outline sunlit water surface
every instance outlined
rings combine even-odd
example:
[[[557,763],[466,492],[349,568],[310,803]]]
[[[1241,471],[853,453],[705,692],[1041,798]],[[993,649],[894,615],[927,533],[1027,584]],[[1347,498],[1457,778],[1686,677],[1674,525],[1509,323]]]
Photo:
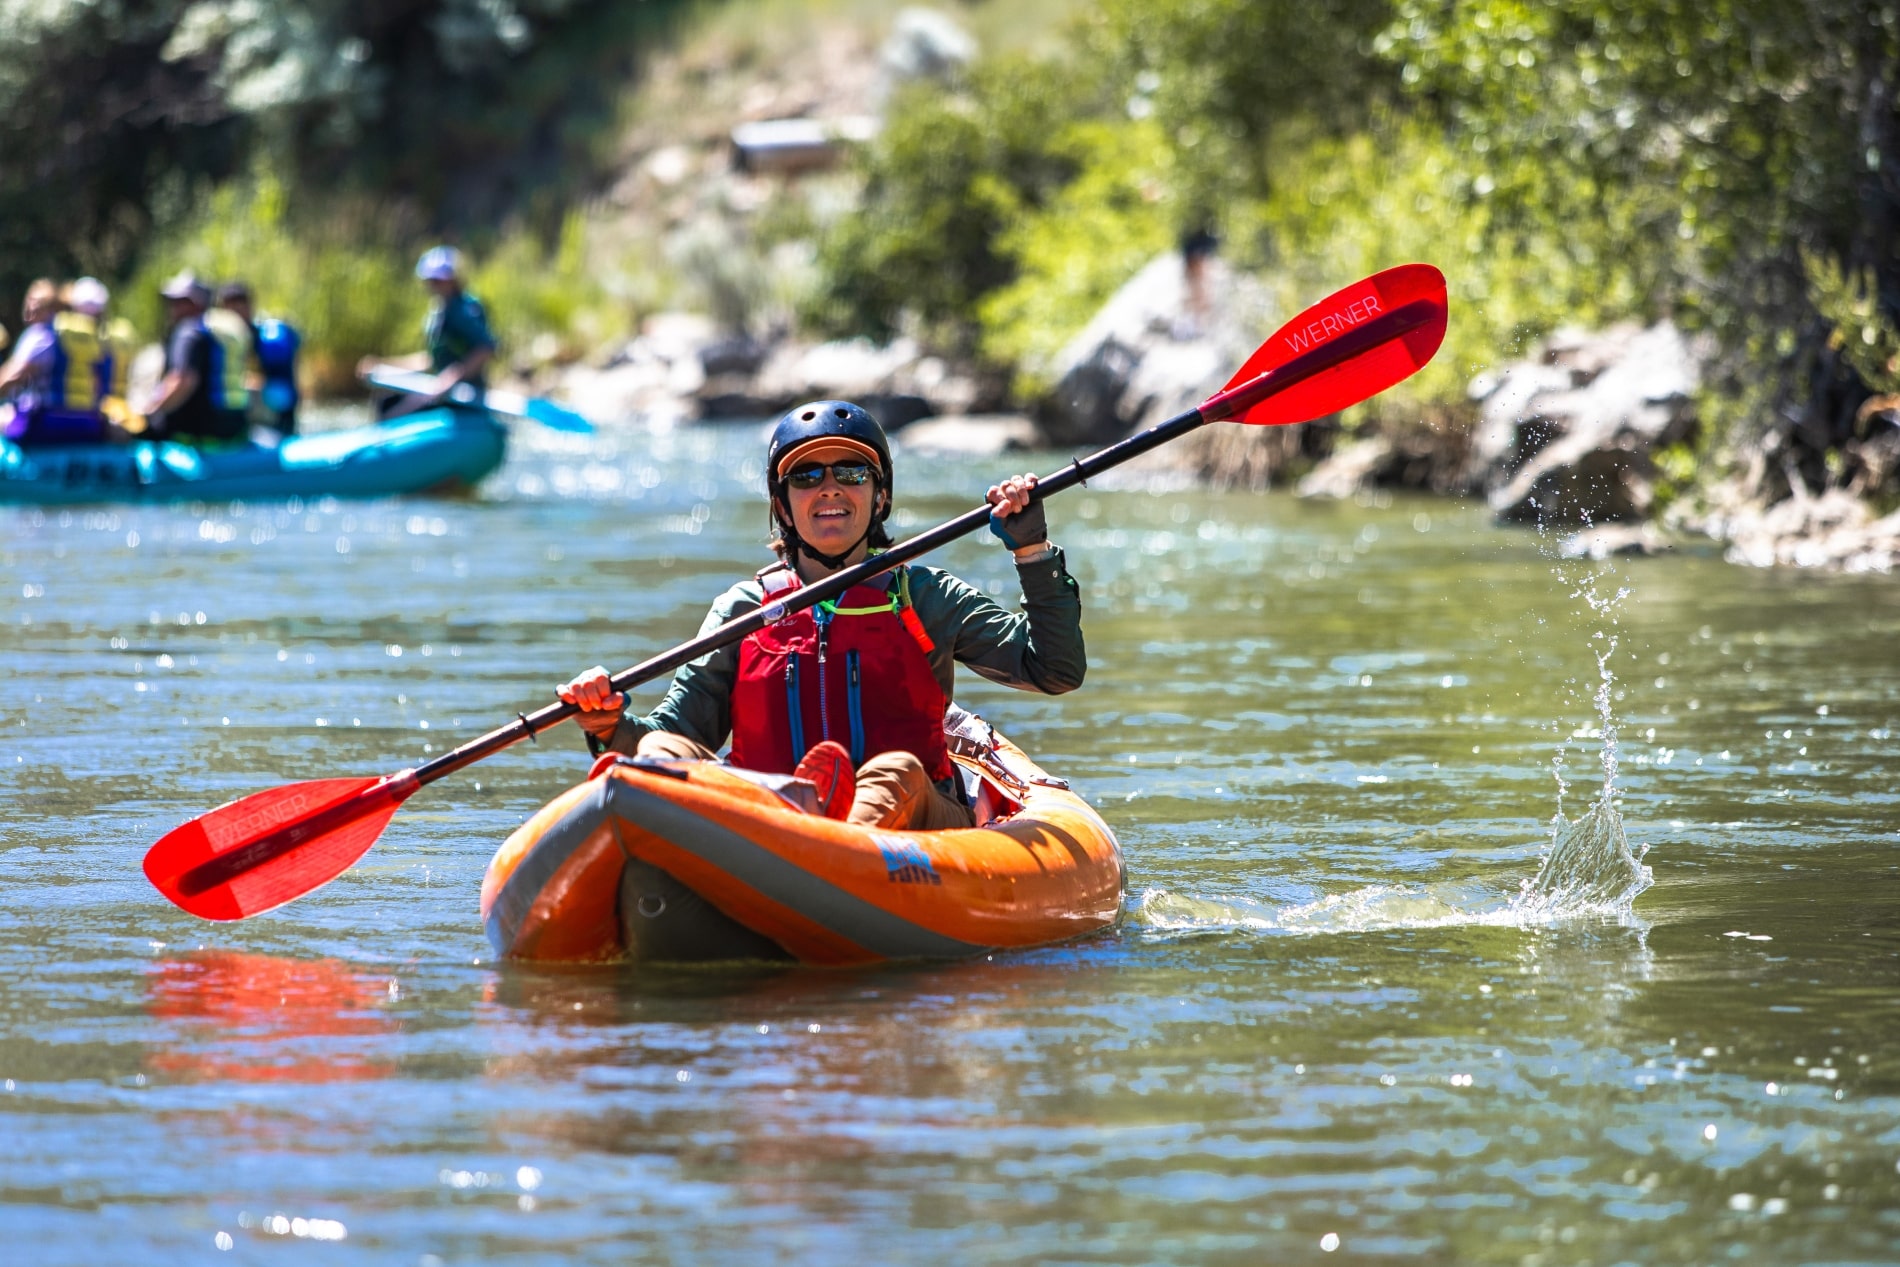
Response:
[[[1665,1263],[1890,1261],[1900,1254],[1900,813],[1896,809],[1900,592],[1890,580],[1741,571],[1699,554],[1607,565],[1557,561],[1549,544],[1453,502],[1309,505],[1272,497],[1090,488],[1054,503],[1051,520],[1084,586],[1091,676],[1080,693],[1051,701],[964,680],[962,695],[1103,809],[1128,855],[1127,918],[1114,932],[1034,953],[875,970],[531,971],[494,962],[475,911],[483,864],[514,825],[587,769],[578,735],[559,731],[429,788],[354,871],[305,901],[235,927],[200,924],[160,901],[137,867],[147,843],[203,808],[289,779],[394,771],[548,699],[553,682],[596,661],[618,668],[692,634],[710,597],[763,561],[758,432],[733,428],[578,439],[529,432],[476,500],[0,512],[0,1226],[10,1261],[487,1263],[672,1261]],[[1015,461],[904,463],[899,487],[904,527],[947,519]],[[1014,601],[1006,557],[987,539],[949,549],[940,562]]]

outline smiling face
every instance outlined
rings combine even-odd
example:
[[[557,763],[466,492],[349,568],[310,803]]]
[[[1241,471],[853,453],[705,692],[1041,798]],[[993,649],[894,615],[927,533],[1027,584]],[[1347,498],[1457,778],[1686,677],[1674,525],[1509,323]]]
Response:
[[[828,470],[822,483],[811,489],[782,488],[786,507],[798,537],[817,552],[833,556],[862,543],[872,527],[874,514],[884,496],[875,479],[855,486],[841,485]],[[795,465],[865,460],[859,452],[842,447],[814,447],[800,452]],[[846,563],[857,561],[858,551]]]

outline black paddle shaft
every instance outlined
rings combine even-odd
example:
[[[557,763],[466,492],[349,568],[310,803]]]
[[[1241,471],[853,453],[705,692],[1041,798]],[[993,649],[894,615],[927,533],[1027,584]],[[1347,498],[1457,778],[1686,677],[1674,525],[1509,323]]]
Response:
[[[1234,416],[1271,395],[1337,366],[1433,321],[1439,308],[1421,299],[1353,328],[1343,335],[1241,385],[1217,394],[1198,406],[1039,478],[1031,498],[1045,499],[1207,424]],[[992,510],[986,504],[846,568],[611,677],[615,691],[625,692],[663,676],[701,656],[736,643],[787,616],[836,597],[849,589],[988,525]],[[428,784],[577,715],[582,709],[561,701],[526,715],[414,769],[417,785]]]

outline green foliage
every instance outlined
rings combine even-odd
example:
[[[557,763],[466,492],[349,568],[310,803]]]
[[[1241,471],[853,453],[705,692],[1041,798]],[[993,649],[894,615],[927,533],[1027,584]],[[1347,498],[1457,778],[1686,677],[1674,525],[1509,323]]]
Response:
[[[889,337],[909,314],[941,341],[965,349],[975,342],[974,312],[984,297],[1015,280],[1018,267],[1002,239],[1020,219],[1042,207],[1081,172],[1061,124],[1082,114],[1088,85],[1075,76],[1048,73],[1050,68],[1020,59],[999,59],[979,69],[966,93],[948,94],[929,86],[913,87],[894,102],[884,130],[862,155],[864,189],[860,207],[833,226],[820,247],[821,286],[810,314],[822,328]]]
[[[1553,0],[1533,6],[1517,0],[1401,0],[1377,51],[1397,63],[1419,106],[1492,163],[1526,173],[1508,188],[1527,216],[1562,217],[1570,187],[1594,188],[1626,209],[1618,238],[1644,265],[1650,303],[1666,303],[1716,333],[1751,373],[1785,380],[1764,393],[1741,387],[1759,403],[1746,412],[1754,427],[1785,426],[1789,411],[1769,405],[1801,393],[1818,362],[1796,351],[1812,327],[1803,248],[1872,268],[1882,291],[1900,294],[1900,120],[1893,94],[1900,53],[1900,5],[1862,0],[1643,0]]]
[[[1030,396],[1050,386],[1042,371],[1130,276],[1174,242],[1171,151],[1153,123],[1118,125],[1093,121],[1070,124],[1056,136],[1052,149],[1068,156],[1079,174],[1039,207],[1020,206],[997,237],[996,249],[1015,268],[1015,279],[985,296],[976,309],[983,329],[981,350],[994,363],[1020,366],[1019,392]]]
[[[157,288],[173,271],[188,267],[212,283],[241,279],[251,284],[260,310],[290,320],[305,336],[304,370],[311,388],[324,393],[351,389],[355,363],[363,356],[400,354],[418,348],[429,297],[411,272],[418,253],[431,242],[384,205],[362,198],[334,197],[300,213],[292,206],[287,187],[262,165],[247,180],[231,182],[208,196],[147,254],[145,265],[127,287],[119,306],[147,335],[157,336],[165,321]],[[506,355],[518,362],[569,359],[627,331],[632,313],[606,290],[600,269],[589,260],[582,219],[570,215],[553,250],[520,228],[500,236],[491,249],[474,253],[469,288],[484,300]]]
[[[1398,83],[1394,68],[1370,55],[1370,41],[1390,20],[1391,0],[1106,0],[1090,14],[1081,30],[1083,55],[1104,67],[1120,87],[1128,116],[1153,119],[1174,146],[1178,188],[1177,228],[1193,229],[1198,221],[1221,222],[1230,199],[1257,196],[1278,180],[1275,168],[1287,135],[1318,126],[1337,136],[1360,128],[1386,108]]]
[[[482,298],[506,353],[517,362],[571,361],[630,332],[632,308],[611,294],[601,268],[591,257],[584,218],[578,213],[569,213],[553,248],[548,250],[532,235],[519,229],[502,237],[492,248],[476,256],[469,288]]]
[[[369,203],[332,202],[316,217],[292,217],[287,187],[267,167],[258,167],[248,180],[231,182],[211,194],[145,255],[146,263],[133,278],[119,306],[146,334],[157,337],[165,323],[157,288],[173,272],[188,267],[212,284],[239,279],[251,284],[260,310],[289,319],[305,336],[305,372],[316,389],[339,390],[348,384],[359,356],[408,350],[414,343],[428,300],[409,272],[414,258]]]
[[[1284,311],[1296,311],[1318,295],[1379,269],[1419,259],[1436,264],[1447,274],[1451,312],[1445,347],[1425,370],[1373,403],[1391,420],[1457,404],[1472,377],[1526,352],[1535,341],[1560,324],[1603,324],[1641,308],[1648,285],[1637,258],[1618,254],[1615,222],[1527,223],[1514,204],[1497,198],[1487,171],[1436,128],[1412,123],[1388,132],[1313,142],[1280,164],[1276,190],[1257,210],[1278,252],[1273,271]]]
[[[1851,275],[1832,258],[1806,250],[1801,254],[1815,309],[1832,328],[1831,344],[1870,388],[1884,394],[1900,393],[1900,332],[1890,314],[1881,308],[1872,270],[1862,270]]]
[[[525,215],[550,236],[558,231],[565,203],[584,191],[610,154],[619,92],[645,45],[691,7],[689,0],[481,0],[158,0],[135,4],[81,0],[0,0],[0,278],[0,294],[41,273],[124,275],[163,222],[167,192],[187,194],[242,173],[254,155],[268,152],[289,186],[327,198],[351,191],[400,202],[430,228],[494,223]]]

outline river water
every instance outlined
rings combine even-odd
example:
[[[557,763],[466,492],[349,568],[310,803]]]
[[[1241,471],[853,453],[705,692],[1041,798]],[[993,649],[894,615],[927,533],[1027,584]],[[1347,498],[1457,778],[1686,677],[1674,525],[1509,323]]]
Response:
[[[147,888],[138,861],[153,838],[213,804],[292,779],[391,772],[548,700],[554,681],[597,661],[618,668],[693,634],[709,598],[763,561],[758,431],[747,427],[575,439],[531,432],[475,500],[0,512],[0,1227],[11,1261],[41,1264],[251,1262],[1659,1263],[1892,1261],[1900,1256],[1900,818],[1893,778],[1900,746],[1900,592],[1890,580],[1742,571],[1703,553],[1605,564],[1564,561],[1536,534],[1494,528],[1474,505],[1400,498],[1355,505],[1133,487],[1076,490],[1050,509],[1085,591],[1090,681],[1057,701],[964,680],[963,697],[1104,810],[1128,856],[1126,919],[1114,932],[1033,953],[868,971],[527,969],[494,962],[475,910],[483,865],[509,830],[588,767],[577,732],[559,730],[427,789],[356,869],[306,900],[237,926],[197,923]],[[903,462],[900,521],[919,529],[964,509],[1016,460]],[[1013,602],[1008,562],[992,542],[962,542],[939,561]]]

